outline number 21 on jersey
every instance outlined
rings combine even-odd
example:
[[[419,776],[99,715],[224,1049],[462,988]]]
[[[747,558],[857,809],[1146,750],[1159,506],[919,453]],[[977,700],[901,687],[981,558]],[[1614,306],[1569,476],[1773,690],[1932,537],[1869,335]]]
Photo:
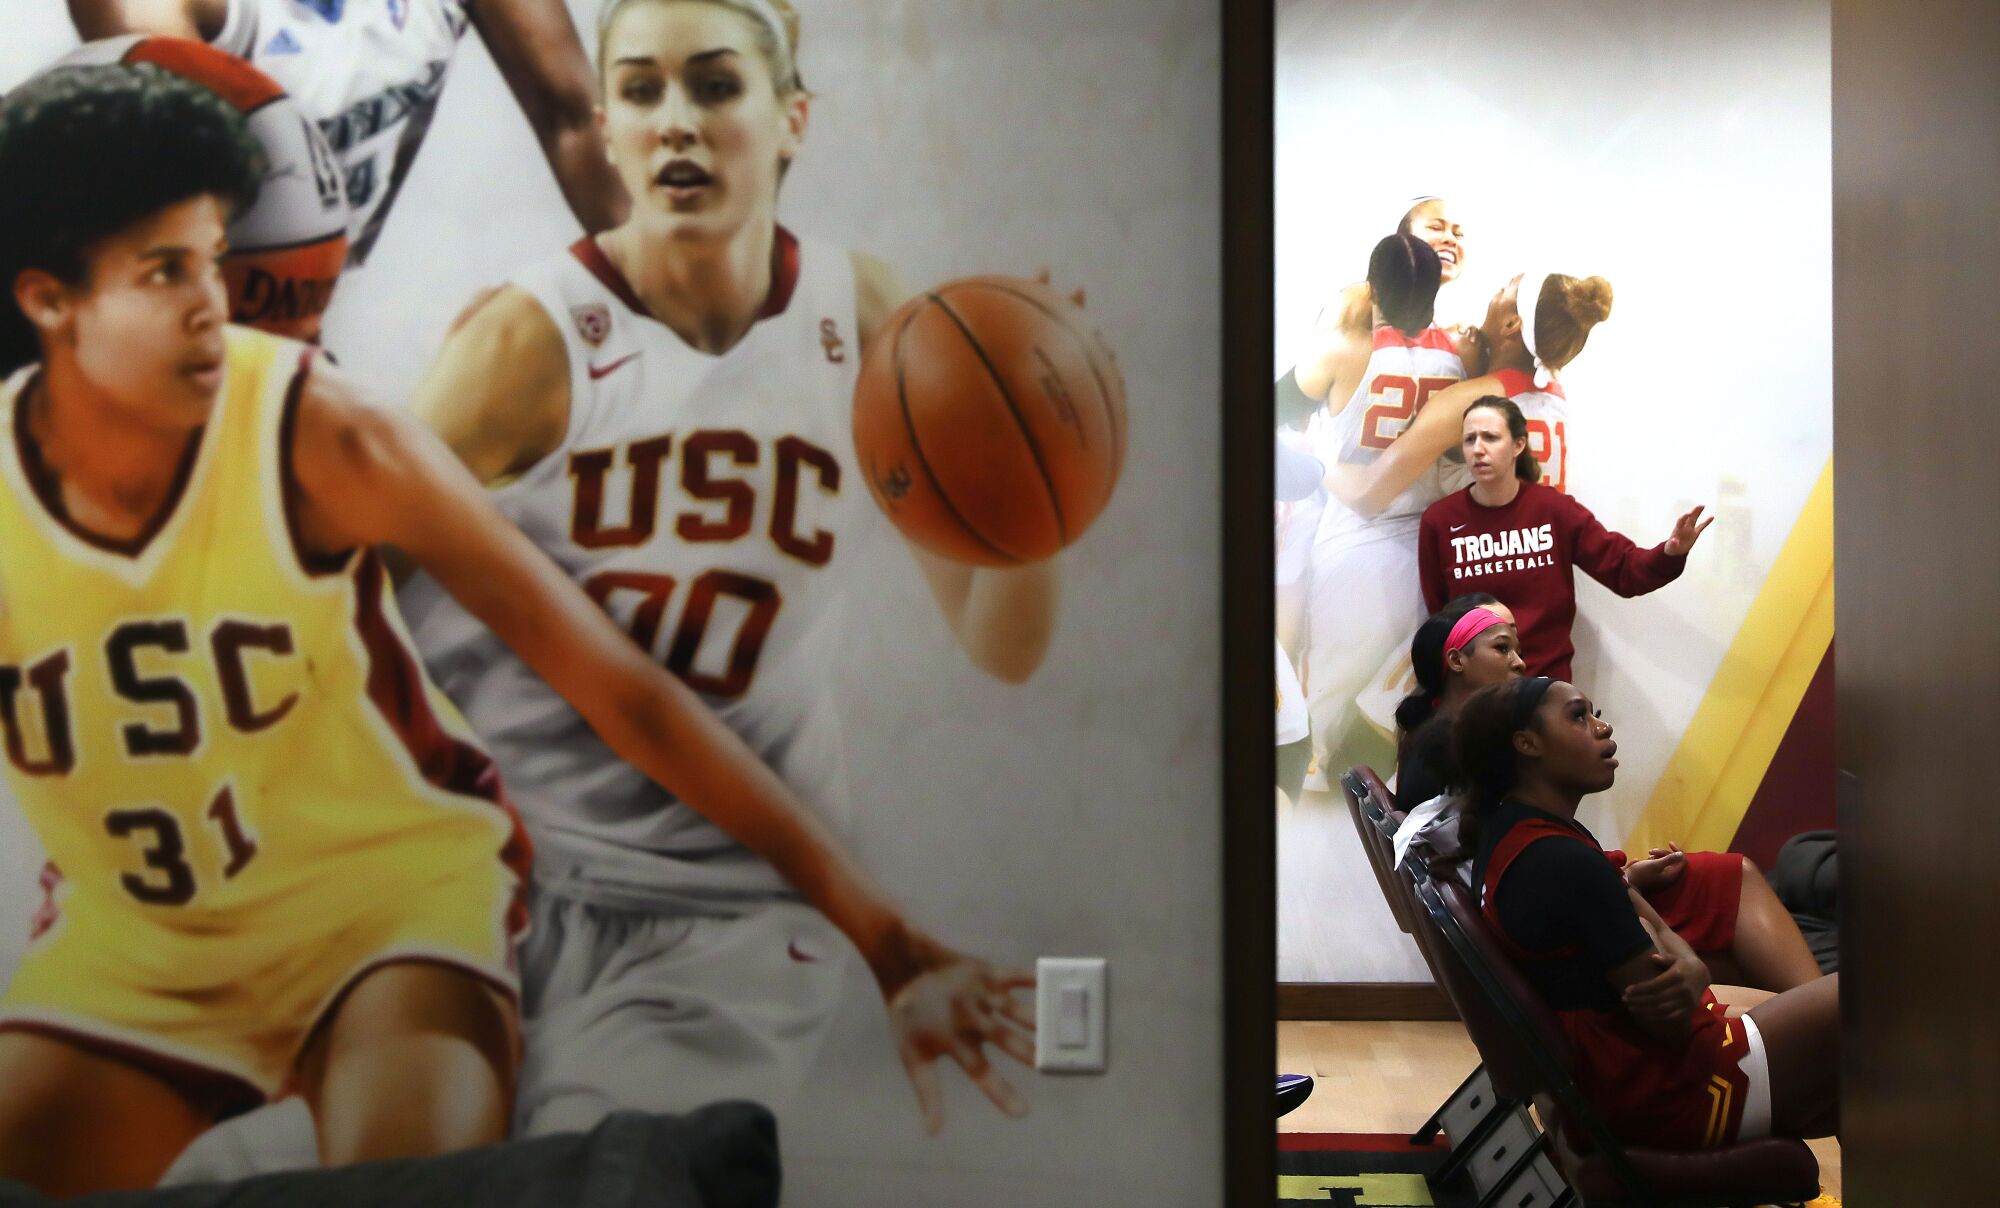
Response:
[[[1364,414],[1359,439],[1362,449],[1386,450],[1405,430],[1432,393],[1456,384],[1459,379],[1447,377],[1413,377],[1397,374],[1380,374],[1369,385],[1370,406]]]
[[[1541,419],[1530,419],[1528,423],[1529,451],[1543,468],[1541,482],[1558,491],[1567,493],[1566,465],[1568,448],[1565,422],[1560,420],[1550,423]]]

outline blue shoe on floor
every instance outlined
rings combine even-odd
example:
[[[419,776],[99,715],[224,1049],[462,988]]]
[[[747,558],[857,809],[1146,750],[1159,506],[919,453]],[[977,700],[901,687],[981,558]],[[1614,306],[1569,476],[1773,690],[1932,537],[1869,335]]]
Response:
[[[1279,1074],[1277,1078],[1277,1116],[1282,1117],[1305,1102],[1312,1092],[1314,1084],[1312,1076],[1300,1074]]]

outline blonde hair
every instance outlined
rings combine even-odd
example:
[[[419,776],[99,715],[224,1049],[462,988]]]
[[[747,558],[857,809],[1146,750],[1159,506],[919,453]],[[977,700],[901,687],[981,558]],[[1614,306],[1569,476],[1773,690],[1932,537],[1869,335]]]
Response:
[[[768,68],[778,95],[782,97],[804,90],[795,57],[800,35],[800,17],[788,0],[647,0],[654,3],[709,3],[737,13],[748,19],[756,32],[756,49]],[[611,31],[619,15],[640,0],[608,0],[599,16],[597,45],[599,85],[602,90],[606,78],[605,53]]]
[[[1542,363],[1552,368],[1559,368],[1569,363],[1581,352],[1593,327],[1608,318],[1612,310],[1613,290],[1608,280],[1600,276],[1581,278],[1551,273],[1545,280],[1535,304],[1532,318],[1534,346]]]

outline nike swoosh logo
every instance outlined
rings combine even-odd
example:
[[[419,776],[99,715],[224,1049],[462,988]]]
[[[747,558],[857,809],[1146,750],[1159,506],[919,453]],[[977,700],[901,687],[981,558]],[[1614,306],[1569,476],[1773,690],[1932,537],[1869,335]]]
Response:
[[[803,963],[816,963],[819,958],[801,951],[795,940],[788,944],[787,952],[791,959]]]
[[[1456,525],[1450,526],[1450,531],[1456,532],[1468,526],[1465,524]]]
[[[587,366],[590,378],[596,380],[603,378],[616,370],[639,355],[635,352],[603,366],[591,365]]]

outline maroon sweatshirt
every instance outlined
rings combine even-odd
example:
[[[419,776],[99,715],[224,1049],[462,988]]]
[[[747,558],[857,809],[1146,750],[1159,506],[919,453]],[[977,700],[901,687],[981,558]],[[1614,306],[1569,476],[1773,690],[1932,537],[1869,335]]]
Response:
[[[1494,595],[1515,613],[1528,675],[1569,679],[1574,649],[1570,634],[1576,611],[1573,567],[1579,567],[1619,595],[1629,597],[1651,592],[1681,575],[1686,558],[1666,554],[1663,545],[1641,550],[1628,538],[1606,529],[1586,508],[1569,496],[1539,483],[1523,483],[1513,502],[1496,508],[1474,502],[1469,487],[1433,503],[1422,516],[1419,533],[1419,567],[1425,603],[1433,613],[1457,595],[1482,591]]]

